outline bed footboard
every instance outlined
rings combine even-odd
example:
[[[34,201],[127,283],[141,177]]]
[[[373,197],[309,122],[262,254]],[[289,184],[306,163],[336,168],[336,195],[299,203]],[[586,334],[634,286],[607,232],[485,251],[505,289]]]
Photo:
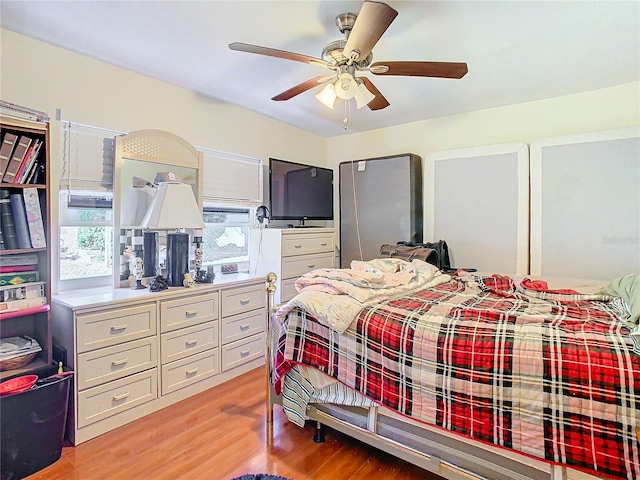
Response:
[[[265,276],[267,300],[266,339],[265,356],[266,380],[266,420],[267,424],[272,424],[273,420],[273,404],[281,404],[272,382],[272,355],[274,347],[273,345],[274,337],[277,342],[277,330],[275,333],[271,321],[275,308],[275,297],[277,277],[275,273],[271,272]]]

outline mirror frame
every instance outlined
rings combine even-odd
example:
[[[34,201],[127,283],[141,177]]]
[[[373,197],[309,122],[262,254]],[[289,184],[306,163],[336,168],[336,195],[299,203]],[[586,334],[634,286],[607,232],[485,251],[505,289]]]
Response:
[[[131,184],[131,179],[123,179],[123,163],[129,160],[158,164],[158,171],[172,171],[172,167],[191,168],[195,170],[195,182],[186,182],[192,185],[198,205],[202,210],[202,153],[195,149],[189,142],[178,136],[169,132],[153,129],[135,131],[125,135],[115,137],[115,146],[113,210],[114,220],[113,263],[114,287],[130,287],[130,280],[121,280],[120,271],[122,262],[121,237],[127,235],[127,231],[123,232],[121,223],[123,206],[122,201],[124,189]],[[155,179],[146,178],[151,182]]]

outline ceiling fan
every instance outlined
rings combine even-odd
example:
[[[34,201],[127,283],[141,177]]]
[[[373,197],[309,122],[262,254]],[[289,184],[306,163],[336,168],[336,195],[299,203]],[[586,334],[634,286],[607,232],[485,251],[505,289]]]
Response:
[[[372,110],[379,110],[389,106],[389,102],[366,76],[356,76],[356,72],[367,72],[378,75],[413,76],[461,79],[468,71],[467,63],[411,61],[386,61],[372,63],[372,49],[398,14],[396,10],[381,2],[365,1],[358,14],[344,13],[336,17],[336,25],[346,38],[329,43],[324,47],[321,58],[250,44],[237,42],[228,45],[231,50],[270,56],[325,67],[333,71],[333,74],[315,77],[299,84],[273,97],[274,101],[288,100],[316,86],[329,82],[316,98],[332,109],[336,98],[347,99],[355,98],[358,109],[366,105]]]

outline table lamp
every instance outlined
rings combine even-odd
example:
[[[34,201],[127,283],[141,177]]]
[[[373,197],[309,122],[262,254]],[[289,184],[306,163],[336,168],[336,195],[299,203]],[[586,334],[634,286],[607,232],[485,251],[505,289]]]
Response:
[[[167,279],[169,286],[183,286],[184,274],[189,272],[189,234],[181,230],[188,228],[205,228],[202,213],[197,203],[190,185],[179,182],[170,181],[159,183],[157,190],[141,224],[142,227],[164,230],[173,230],[167,233]]]

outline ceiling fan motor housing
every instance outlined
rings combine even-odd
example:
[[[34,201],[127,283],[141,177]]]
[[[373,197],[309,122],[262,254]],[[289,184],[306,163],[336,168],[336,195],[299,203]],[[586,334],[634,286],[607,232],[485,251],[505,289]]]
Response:
[[[344,48],[357,18],[357,14],[353,13],[343,13],[336,17],[335,22],[340,32],[344,34],[346,38],[329,43],[323,50],[321,57],[324,60],[337,66],[348,63],[349,59],[344,53]],[[358,70],[363,70],[369,67],[372,61],[372,51],[366,58],[362,59],[357,58],[352,62]]]
[[[357,14],[348,12],[350,13],[344,13],[337,16],[335,20],[336,25],[341,33],[345,34],[347,38],[354,25],[357,18]]]

